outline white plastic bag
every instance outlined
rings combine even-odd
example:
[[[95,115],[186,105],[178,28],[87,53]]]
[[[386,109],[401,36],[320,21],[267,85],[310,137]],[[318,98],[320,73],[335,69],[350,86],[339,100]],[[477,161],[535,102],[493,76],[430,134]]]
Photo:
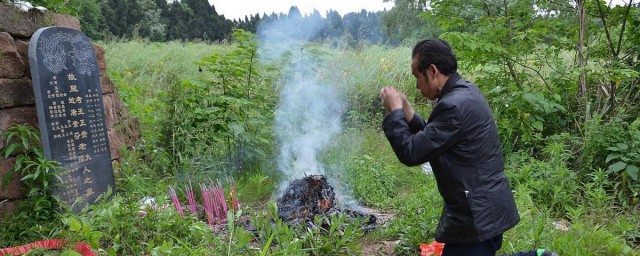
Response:
[[[434,174],[433,173],[431,166],[429,162],[427,162],[421,165],[420,164],[420,168],[424,171],[423,172],[428,175]]]

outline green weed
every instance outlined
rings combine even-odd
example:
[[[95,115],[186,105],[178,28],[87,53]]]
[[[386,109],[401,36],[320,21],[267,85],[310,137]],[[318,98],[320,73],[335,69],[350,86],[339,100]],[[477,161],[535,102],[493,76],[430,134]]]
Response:
[[[356,203],[376,208],[394,216],[367,235],[358,230],[358,223],[339,215],[316,218],[311,227],[287,224],[277,217],[276,205],[270,198],[280,177],[276,171],[273,149],[277,144],[271,135],[271,113],[281,81],[274,79],[282,69],[277,61],[266,65],[252,61],[252,36],[240,33],[237,41],[228,46],[187,43],[112,42],[105,45],[109,75],[115,80],[119,94],[131,112],[141,120],[144,144],[124,151],[124,157],[116,166],[116,193],[110,201],[101,201],[82,212],[44,215],[47,220],[30,218],[30,213],[16,213],[9,224],[0,226],[0,246],[11,246],[43,238],[59,237],[96,244],[100,254],[116,255],[359,255],[362,241],[398,241],[394,252],[399,255],[417,255],[419,244],[432,241],[443,205],[434,179],[416,167],[407,167],[398,162],[379,127],[384,114],[378,98],[379,88],[386,85],[402,88],[423,116],[428,116],[431,105],[420,96],[409,71],[410,47],[365,46],[355,51],[324,45],[305,45],[305,52],[324,61],[317,67],[323,80],[338,86],[349,105],[343,116],[346,129],[320,158],[325,163],[327,174]],[[564,255],[638,255],[640,239],[636,187],[632,165],[637,166],[632,118],[586,119],[584,123],[573,120],[573,110],[565,108],[572,99],[564,91],[573,82],[556,73],[552,79],[560,88],[545,88],[542,82],[502,87],[503,67],[486,64],[480,67],[484,73],[473,73],[494,109],[501,137],[505,145],[506,173],[511,183],[522,221],[505,235],[505,241],[499,255],[545,247]],[[170,209],[150,210],[144,218],[138,217],[141,198],[152,197],[160,207],[170,202],[164,194],[169,185],[210,179],[235,179],[243,212],[229,220],[229,233],[216,234],[204,222],[188,216],[183,218]],[[625,168],[611,167],[623,161]]]
[[[52,193],[54,179],[57,179],[57,171],[59,163],[46,159],[43,150],[40,146],[40,134],[34,127],[23,125],[13,125],[0,134],[0,138],[6,146],[0,149],[0,155],[5,158],[15,157],[15,163],[2,178],[2,190],[15,174],[19,176],[25,190],[27,198],[20,201],[17,211],[1,222],[0,229],[0,247],[5,243],[26,242],[47,233],[54,234],[58,232],[57,226],[49,221],[54,218],[56,201]],[[34,228],[26,229],[27,225]]]

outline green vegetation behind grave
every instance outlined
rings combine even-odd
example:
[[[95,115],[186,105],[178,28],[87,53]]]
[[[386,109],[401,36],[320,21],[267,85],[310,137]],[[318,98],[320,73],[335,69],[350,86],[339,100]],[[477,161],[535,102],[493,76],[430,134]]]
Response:
[[[175,43],[159,44],[142,41],[105,43],[109,75],[115,82],[119,94],[131,112],[141,120],[143,141],[128,151],[118,167],[117,193],[111,201],[98,204],[79,214],[53,214],[48,223],[29,217],[29,208],[22,209],[16,218],[3,220],[0,226],[0,248],[48,238],[61,238],[92,243],[111,255],[167,254],[226,255],[309,255],[357,254],[359,241],[399,240],[395,253],[402,255],[416,255],[419,243],[431,242],[442,204],[433,178],[418,169],[402,166],[395,158],[379,128],[383,115],[377,96],[381,86],[393,85],[405,91],[426,117],[430,107],[416,92],[409,70],[411,44],[395,47],[363,45],[355,49],[318,44],[306,45],[305,51],[324,59],[325,66],[319,68],[323,78],[343,93],[349,104],[342,133],[322,158],[333,174],[358,203],[395,215],[392,220],[372,233],[363,234],[339,217],[331,220],[333,230],[295,228],[269,220],[275,212],[271,196],[280,178],[274,163],[276,143],[270,135],[269,112],[273,112],[280,81],[278,63],[268,66],[252,61],[252,36],[239,32],[238,40],[228,45],[210,45],[202,43]],[[577,98],[577,78],[581,69],[572,66],[574,54],[551,45],[542,53],[523,51],[503,51],[486,42],[491,34],[470,35],[458,31],[448,34],[462,62],[461,74],[477,83],[486,94],[495,114],[504,148],[508,174],[522,219],[518,226],[505,234],[505,242],[500,253],[510,253],[542,247],[567,255],[637,255],[640,248],[640,223],[638,208],[637,146],[639,142],[637,105],[628,104],[604,115],[600,111],[589,112],[588,106],[603,106],[600,98]],[[234,226],[228,234],[214,234],[205,223],[189,217],[181,217],[171,210],[150,211],[145,218],[137,217],[142,198],[153,197],[158,205],[170,203],[165,191],[169,186],[176,187],[180,197],[184,198],[183,186],[190,182],[207,182],[209,178],[226,182],[233,178],[237,183],[242,212],[237,220],[251,219],[257,231],[253,234],[240,225]],[[590,84],[608,79],[635,94],[631,86],[638,75],[627,68],[603,69],[597,66],[608,61],[607,55],[599,52],[588,67]],[[545,66],[545,70],[515,65],[513,72],[525,83],[508,82],[512,75],[501,56],[516,63]],[[19,223],[18,237],[7,231],[7,227],[15,227]],[[260,86],[253,93],[243,94],[252,86]],[[255,75],[249,83],[249,66]],[[259,135],[249,140],[240,135]],[[334,233],[340,227],[347,231]]]

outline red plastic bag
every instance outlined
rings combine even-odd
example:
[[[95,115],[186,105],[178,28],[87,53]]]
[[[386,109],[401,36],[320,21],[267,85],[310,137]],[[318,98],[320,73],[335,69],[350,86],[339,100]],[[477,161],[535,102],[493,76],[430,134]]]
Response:
[[[445,244],[434,241],[432,243],[428,244],[420,244],[420,256],[429,256],[434,255],[441,256],[443,249]]]
[[[8,248],[0,249],[0,256],[20,255],[25,254],[35,248],[55,249],[59,249],[64,248],[67,242],[66,240],[56,239],[49,240],[44,240],[31,243],[25,245]],[[90,244],[79,242],[70,247],[74,250],[84,256],[97,256],[91,249]]]

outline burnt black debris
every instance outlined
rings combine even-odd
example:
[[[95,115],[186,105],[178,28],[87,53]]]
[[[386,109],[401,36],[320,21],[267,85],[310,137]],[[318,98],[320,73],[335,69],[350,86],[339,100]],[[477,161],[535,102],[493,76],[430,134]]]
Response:
[[[325,213],[333,207],[335,200],[335,194],[332,187],[328,184],[326,177],[322,175],[311,175],[304,178],[295,180],[290,183],[283,196],[277,201],[278,209],[278,216],[284,220],[288,220],[302,218],[312,218],[316,215]]]
[[[377,219],[375,215],[359,212],[354,210],[338,208],[333,187],[329,185],[327,178],[323,175],[313,175],[292,181],[281,198],[277,200],[278,212],[278,216],[289,223],[305,223],[310,224],[316,215],[327,216],[332,216],[338,214],[344,214],[350,219],[358,219],[362,220],[362,229],[369,230],[375,228]]]

